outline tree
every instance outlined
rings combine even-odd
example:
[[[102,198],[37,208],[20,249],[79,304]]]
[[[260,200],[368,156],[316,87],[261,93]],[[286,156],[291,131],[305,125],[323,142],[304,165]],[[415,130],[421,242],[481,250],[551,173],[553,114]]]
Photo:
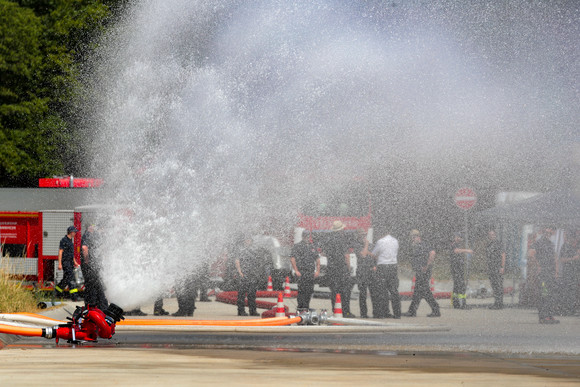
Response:
[[[56,125],[59,121],[48,113],[48,99],[40,97],[35,91],[34,85],[39,76],[42,63],[41,38],[43,29],[41,21],[32,10],[20,7],[12,2],[0,0],[0,185],[11,185],[16,183],[27,184],[29,177],[39,174],[43,175],[58,171],[61,167],[53,156],[54,147],[49,146],[55,139],[46,131],[50,129],[49,121]],[[44,145],[44,138],[48,140]]]
[[[18,1],[0,0],[0,186],[35,186],[39,177],[68,173],[81,174],[83,170],[83,144],[79,137],[79,131],[75,124],[74,104],[75,93],[78,88],[79,67],[86,55],[90,53],[93,40],[101,31],[111,15],[110,7],[125,3],[125,1],[77,0],[22,0]]]

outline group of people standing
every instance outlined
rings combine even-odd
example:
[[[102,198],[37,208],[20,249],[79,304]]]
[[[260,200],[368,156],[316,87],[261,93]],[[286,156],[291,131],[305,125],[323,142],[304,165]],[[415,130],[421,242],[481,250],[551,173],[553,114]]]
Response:
[[[313,292],[315,280],[320,276],[320,255],[327,257],[327,269],[325,282],[330,289],[331,305],[334,310],[337,293],[341,295],[343,315],[347,317],[355,317],[350,308],[350,294],[356,280],[359,292],[360,317],[368,318],[367,296],[370,292],[373,314],[373,318],[386,318],[415,317],[420,303],[424,299],[431,309],[430,317],[441,317],[440,307],[431,290],[430,281],[436,256],[435,248],[423,240],[420,231],[412,229],[407,251],[415,279],[415,287],[410,307],[406,313],[402,313],[400,300],[398,270],[399,241],[388,232],[373,245],[368,239],[366,230],[358,229],[354,234],[345,232],[345,224],[336,220],[329,231],[319,236],[316,247],[309,231],[303,230],[301,241],[294,245],[291,258],[293,270],[298,278],[298,308],[308,308]],[[450,269],[453,281],[452,302],[453,307],[459,309],[467,309],[467,298],[466,263],[474,251],[465,244],[462,234],[456,232],[450,244],[449,253]],[[494,304],[489,309],[503,309],[503,278],[506,262],[505,250],[492,229],[488,234],[486,249],[487,268],[494,297]],[[355,254],[357,259],[356,278],[354,282],[351,278],[351,254]]]
[[[415,317],[421,300],[425,299],[431,309],[430,317],[441,317],[440,308],[430,288],[430,281],[436,256],[436,250],[423,240],[419,230],[412,230],[407,251],[415,279],[415,287],[408,311],[402,314],[399,290],[398,265],[399,241],[388,232],[373,245],[362,228],[348,233],[341,221],[335,221],[328,232],[320,233],[315,244],[311,233],[307,230],[302,231],[301,240],[292,247],[291,262],[298,284],[298,309],[309,309],[315,283],[321,275],[321,255],[327,257],[326,284],[330,289],[331,306],[334,310],[337,294],[341,296],[344,317],[355,317],[350,308],[351,291],[356,280],[359,291],[360,317],[368,318],[367,294],[371,298],[373,318],[388,318]],[[556,305],[560,304],[573,312],[579,307],[580,291],[578,280],[580,272],[580,232],[566,234],[566,239],[560,250],[560,260],[556,259],[556,247],[552,239],[554,228],[544,227],[528,249],[528,256],[533,269],[529,276],[537,279],[539,290],[539,320],[541,324],[555,324],[560,322],[553,317]],[[238,238],[231,252],[237,277],[238,291],[237,307],[239,316],[246,316],[245,301],[247,296],[250,316],[257,316],[256,293],[263,278],[269,251],[255,244],[251,236],[247,235]],[[108,305],[100,275],[99,260],[96,253],[99,232],[92,224],[82,236],[80,265],[85,283],[84,299],[86,305],[106,309]],[[451,295],[453,309],[467,309],[466,263],[474,252],[457,232],[450,243],[449,258],[453,287]],[[490,230],[485,248],[488,272],[495,303],[489,309],[503,309],[503,281],[506,265],[506,252],[494,230]],[[78,291],[74,271],[79,265],[74,259],[74,239],[78,230],[71,225],[60,242],[58,258],[59,269],[63,270],[63,278],[54,288],[59,295],[67,286],[73,300],[77,301]],[[198,285],[196,274],[191,274],[177,290],[179,309],[173,316],[193,316]],[[154,309],[154,315],[167,315],[161,299],[157,299]],[[354,254],[357,260],[355,280],[350,258]],[[201,301],[208,301],[206,292],[201,291]],[[564,299],[556,301],[557,294],[564,294]],[[126,314],[143,314],[139,309]]]
[[[320,255],[327,257],[326,283],[330,289],[331,306],[334,310],[337,294],[341,295],[343,315],[347,317],[355,317],[350,308],[350,296],[354,283],[351,279],[351,255],[355,254],[357,259],[356,280],[359,291],[360,316],[368,319],[367,294],[370,293],[373,313],[373,318],[401,318],[401,304],[399,292],[398,263],[399,241],[388,233],[373,246],[368,239],[366,230],[358,229],[354,234],[345,232],[345,225],[340,221],[335,221],[328,233],[321,237],[318,246],[314,245],[311,234],[306,230],[303,232],[301,241],[294,245],[291,259],[293,268],[298,278],[298,308],[309,308],[309,303],[313,293],[315,279],[320,276]],[[416,288],[410,310],[404,315],[412,317],[416,315],[416,311],[421,299],[425,298],[433,310],[429,317],[440,317],[439,307],[429,288],[429,280],[435,253],[422,242],[418,231],[414,230],[412,245],[413,267],[417,274]]]

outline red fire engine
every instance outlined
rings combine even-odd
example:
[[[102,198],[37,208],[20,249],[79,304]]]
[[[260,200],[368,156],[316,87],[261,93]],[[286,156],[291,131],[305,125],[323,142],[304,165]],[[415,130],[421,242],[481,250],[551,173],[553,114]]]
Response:
[[[55,266],[58,256],[59,242],[65,234],[68,226],[73,225],[81,231],[81,213],[74,209],[87,203],[86,190],[77,188],[86,188],[99,187],[103,182],[99,179],[91,179],[64,177],[65,178],[40,179],[39,186],[52,188],[6,188],[0,189],[0,250],[2,257],[9,256],[11,260],[2,262],[3,269],[17,277],[38,284],[41,288],[52,283],[62,275]],[[80,247],[81,233],[78,232],[75,239],[75,260],[80,260]]]
[[[306,229],[310,232],[315,245],[319,245],[326,235],[331,229],[334,222],[339,221],[343,223],[347,234],[354,239],[354,231],[361,228],[366,232],[368,241],[373,241],[372,210],[372,202],[370,192],[365,180],[357,177],[343,184],[328,184],[332,186],[338,186],[338,190],[325,190],[321,196],[313,195],[310,201],[303,208],[299,215],[299,221],[295,228],[294,237],[295,242],[301,240],[302,231]],[[324,277],[327,262],[326,257],[321,256],[321,277]],[[351,260],[352,276],[356,271],[357,262],[355,254],[351,254]],[[326,282],[322,279],[321,283]]]

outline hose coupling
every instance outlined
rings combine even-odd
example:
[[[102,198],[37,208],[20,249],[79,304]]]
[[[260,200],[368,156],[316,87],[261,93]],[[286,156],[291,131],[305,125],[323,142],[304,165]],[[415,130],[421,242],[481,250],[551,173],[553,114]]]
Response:
[[[297,325],[320,325],[325,323],[327,319],[327,313],[324,309],[319,312],[314,309],[297,309],[296,315],[302,318],[302,321]]]
[[[53,326],[55,327],[51,327],[43,328],[42,333],[42,337],[49,339],[55,338],[56,328],[57,330],[58,326]]]

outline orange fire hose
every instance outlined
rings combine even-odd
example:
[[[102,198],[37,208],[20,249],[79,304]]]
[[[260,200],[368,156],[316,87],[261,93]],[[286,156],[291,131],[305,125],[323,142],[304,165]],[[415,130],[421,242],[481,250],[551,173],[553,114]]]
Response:
[[[30,336],[43,337],[43,328],[37,328],[23,327],[15,326],[0,324],[0,333],[25,336]]]
[[[122,326],[122,325],[129,326],[282,326],[289,325],[301,322],[301,317],[276,317],[272,318],[243,320],[201,320],[179,319],[128,319],[120,321],[115,325]],[[21,315],[55,322],[55,324],[64,323],[66,322],[64,321],[53,319],[42,315],[31,313],[18,313],[15,315]]]
[[[177,319],[129,319],[123,320],[117,323],[118,327],[125,325],[130,326],[281,326],[294,324],[302,321],[302,317],[294,317],[290,318],[286,317],[274,317],[276,318],[244,320],[199,320]]]

